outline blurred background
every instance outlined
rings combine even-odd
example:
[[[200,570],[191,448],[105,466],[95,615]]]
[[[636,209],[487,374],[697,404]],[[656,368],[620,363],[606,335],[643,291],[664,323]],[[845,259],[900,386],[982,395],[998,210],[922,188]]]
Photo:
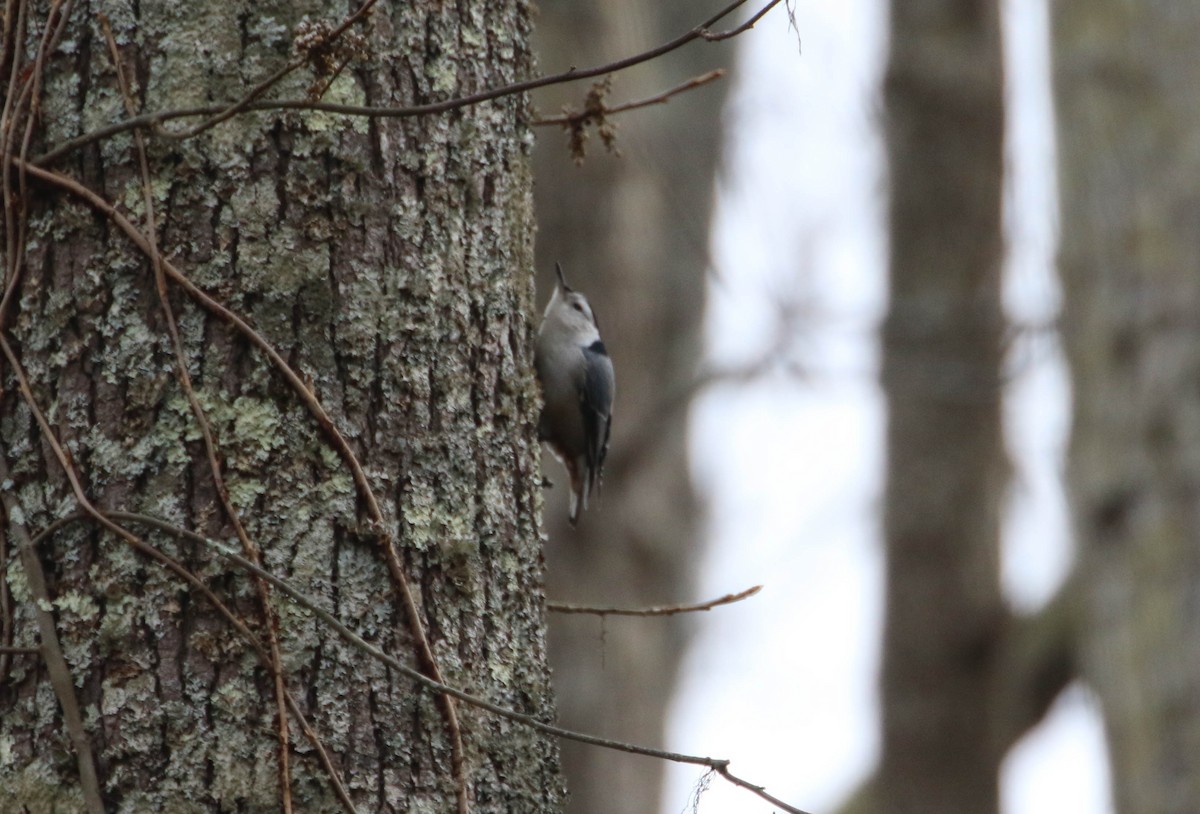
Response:
[[[616,157],[593,135],[586,160],[576,167],[558,128],[541,128],[537,148],[539,301],[545,303],[555,259],[592,301],[619,377],[612,450],[602,497],[572,531],[561,486],[547,495],[548,594],[560,601],[633,607],[703,600],[762,584],[759,596],[709,613],[653,619],[551,616],[551,654],[563,725],[618,739],[733,760],[733,771],[809,811],[1080,812],[1188,810],[1196,796],[1115,809],[1100,701],[1077,677],[1096,668],[1097,636],[1080,632],[1092,597],[1072,585],[1072,572],[1098,573],[1071,543],[1063,472],[1071,425],[1071,378],[1060,336],[1059,227],[1050,19],[1046,0],[988,3],[921,0],[890,11],[884,0],[847,0],[778,6],[747,34],[722,44],[697,43],[615,77],[609,103],[647,97],[718,66],[731,69],[726,79],[618,119]],[[699,770],[563,743],[572,814],[611,812],[770,812],[771,806],[716,779],[696,801]],[[695,26],[709,10],[683,0],[555,0],[541,4],[536,43],[543,71],[598,64],[651,47]],[[583,85],[548,88],[534,100],[543,117],[583,103]],[[1070,54],[1103,55],[1104,28],[1059,43]],[[1081,1],[1062,3],[1063,16],[1106,13]],[[1189,652],[1182,673],[1199,673]],[[551,479],[566,479],[546,458]]]

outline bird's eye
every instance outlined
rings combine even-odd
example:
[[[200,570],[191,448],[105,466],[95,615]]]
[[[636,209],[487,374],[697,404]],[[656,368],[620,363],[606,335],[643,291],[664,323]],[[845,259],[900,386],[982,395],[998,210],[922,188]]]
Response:
[[[582,304],[575,302],[572,307],[579,312],[583,314],[584,310]]]

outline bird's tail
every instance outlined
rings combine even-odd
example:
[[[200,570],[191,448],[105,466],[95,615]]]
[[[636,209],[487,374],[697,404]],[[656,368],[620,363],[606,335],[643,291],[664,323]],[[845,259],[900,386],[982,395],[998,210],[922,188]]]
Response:
[[[580,509],[580,501],[581,490],[577,488],[573,483],[569,501],[569,514],[568,518],[572,527],[576,526]],[[586,505],[586,500],[583,501]]]
[[[569,513],[568,518],[572,527],[576,526],[581,509],[586,509],[589,488],[589,472],[585,463],[575,462],[574,466],[567,467],[570,480]]]

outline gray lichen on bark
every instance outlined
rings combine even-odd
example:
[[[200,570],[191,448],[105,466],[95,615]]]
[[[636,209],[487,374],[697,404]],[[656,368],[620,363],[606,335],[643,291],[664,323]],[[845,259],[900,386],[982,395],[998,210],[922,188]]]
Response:
[[[553,717],[544,650],[535,387],[530,371],[533,232],[526,101],[519,96],[434,118],[369,120],[306,112],[246,114],[188,141],[147,138],[159,243],[165,255],[203,288],[244,316],[306,377],[362,461],[406,565],[441,672],[448,682],[525,712]],[[202,598],[116,539],[79,524],[57,532],[40,550],[51,575],[58,626],[96,752],[107,801],[118,811],[278,810],[277,747],[270,673]],[[218,502],[194,417],[182,393],[148,260],[91,209],[59,192],[37,187],[32,202],[27,270],[11,329],[36,396],[100,507],[144,512],[225,540],[233,534]],[[350,476],[311,417],[262,354],[176,289],[171,294],[195,391],[218,440],[230,496],[269,569],[301,586],[364,636],[400,656],[413,654],[412,639]],[[236,98],[291,56],[291,32],[302,17],[339,19],[346,9],[318,3],[168,2],[76,7],[62,45],[48,64],[41,143],[50,145],[125,116],[96,12],[108,14],[141,107],[155,111]],[[455,799],[446,726],[433,697],[363,656],[276,595],[288,681],[364,811],[446,811]],[[351,66],[331,87],[332,99],[391,106],[459,95],[522,78],[529,73],[529,7],[517,1],[473,6],[380,6],[370,18],[370,57]],[[52,693],[36,660],[18,657],[0,694],[0,811],[24,804],[35,812],[78,808],[75,766]],[[554,741],[460,705],[475,811],[555,810],[562,795]],[[34,529],[73,510],[69,489],[5,371],[0,439],[27,522]],[[142,225],[145,215],[132,138],[126,133],[89,146],[59,166]],[[252,582],[210,553],[158,534],[146,538],[192,568],[254,626],[262,620]],[[309,743],[292,724],[292,795],[301,812],[340,810]],[[18,644],[32,644],[33,627],[20,569],[9,561]],[[302,70],[281,83],[280,98],[302,97],[309,79]]]

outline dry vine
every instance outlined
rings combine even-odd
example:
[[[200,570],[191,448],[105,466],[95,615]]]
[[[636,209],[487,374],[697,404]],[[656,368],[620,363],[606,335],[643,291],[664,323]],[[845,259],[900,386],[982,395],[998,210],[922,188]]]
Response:
[[[688,613],[705,612],[717,607],[739,602],[757,594],[762,589],[760,584],[748,589],[704,602],[695,604],[660,606],[640,608],[597,607],[550,601],[546,603],[547,610],[565,614],[581,614],[602,616],[625,616],[638,617],[667,616]]]
[[[270,573],[247,559],[228,546],[154,517],[131,512],[107,512],[102,516],[106,522],[114,525],[119,522],[142,524],[182,539],[203,544],[225,559],[258,578],[268,581],[295,602],[321,619],[326,625],[358,650],[403,674],[426,689],[448,695],[476,707],[551,735],[595,746],[674,762],[703,766],[719,774],[733,784],[749,791],[792,814],[809,814],[767,793],[764,788],[734,775],[729,771],[730,760],[668,751],[600,737],[559,727],[431,679],[366,641],[314,600],[285,580]],[[35,542],[45,538],[67,523],[92,519],[89,515],[79,514],[60,519],[37,535]],[[757,587],[743,593],[749,594],[757,591]]]
[[[354,646],[436,693],[451,745],[458,812],[467,814],[470,800],[465,751],[454,700],[462,701],[550,734],[608,748],[704,766],[790,812],[802,813],[728,772],[728,761],[666,752],[571,732],[457,690],[443,681],[392,534],[388,530],[375,491],[349,443],[304,377],[245,319],[191,282],[159,249],[145,134],[184,141],[245,112],[267,110],[314,110],[350,116],[407,117],[432,115],[550,85],[608,74],[653,59],[695,40],[722,40],[747,30],[781,0],[770,0],[747,23],[722,33],[710,29],[747,1],[737,0],[690,31],[649,51],[597,67],[536,78],[450,100],[402,108],[378,108],[327,103],[319,100],[335,77],[363,51],[365,40],[351,29],[368,16],[376,0],[367,0],[337,25],[317,23],[297,39],[296,55],[233,103],[138,114],[124,71],[121,54],[106,22],[102,22],[128,119],[69,139],[31,159],[29,154],[38,118],[45,62],[61,38],[72,10],[72,0],[52,0],[32,63],[25,63],[31,0],[9,0],[6,7],[0,68],[7,74],[7,89],[0,117],[0,189],[3,195],[6,259],[0,309],[0,350],[22,398],[68,482],[80,513],[51,524],[40,537],[73,520],[85,519],[100,526],[195,589],[248,644],[272,676],[276,705],[280,795],[283,811],[292,811],[289,759],[289,713],[312,746],[331,785],[346,811],[356,811],[337,768],[289,689],[279,650],[279,616],[272,610],[270,585],[313,612]],[[225,514],[242,546],[242,555],[201,536],[148,517],[105,510],[92,503],[76,465],[34,397],[17,351],[6,338],[6,323],[22,281],[31,179],[63,190],[94,208],[125,235],[149,260],[175,360],[176,375],[202,437],[209,471]],[[417,670],[375,649],[286,582],[263,569],[260,551],[245,529],[224,482],[218,444],[191,382],[167,283],[231,327],[269,360],[310,414],[352,476],[411,634]],[[74,691],[75,683],[59,647],[52,614],[39,612],[40,648],[13,647],[10,602],[6,586],[0,594],[0,678],[6,674],[10,655],[38,655],[46,662],[78,760],[84,799],[90,812],[104,811],[95,762]],[[88,186],[46,167],[82,147],[132,129],[146,220],[141,228]],[[145,524],[211,547],[252,576],[266,633],[262,639],[194,572],[126,528],[130,521]],[[718,78],[714,71],[649,99],[608,108],[599,93],[584,113],[548,121],[581,131],[588,123],[603,128],[608,115],[664,102],[672,96]],[[3,508],[36,599],[47,600],[35,544],[22,524],[22,512],[10,490],[0,490]],[[315,75],[308,100],[265,99],[284,78],[308,65]],[[662,615],[710,608],[750,596],[758,588],[698,606],[652,609],[634,615]],[[182,131],[167,131],[164,122],[192,118],[203,120]],[[564,612],[631,613],[617,609],[556,609]],[[0,482],[8,481],[8,461],[0,454]],[[4,556],[8,538],[0,533],[0,556]]]
[[[262,564],[258,547],[250,538],[232,501],[225,483],[216,443],[206,414],[195,393],[187,367],[187,360],[168,292],[161,254],[158,247],[152,179],[142,133],[135,130],[134,141],[141,178],[146,221],[145,229],[160,307],[168,330],[176,361],[177,377],[202,434],[210,471],[219,500],[248,558],[256,564]],[[279,619],[271,604],[270,589],[265,581],[257,578],[256,583],[260,609],[265,626],[276,700],[278,755],[280,792],[285,814],[292,812],[291,779],[288,719],[286,697],[286,681],[279,648]],[[106,16],[100,15],[100,22],[109,49],[122,99],[128,113],[134,116],[136,107],[126,79],[119,51]]]
[[[729,31],[713,33],[711,27],[744,5],[749,0],[736,0],[693,29],[666,43],[635,55],[605,64],[584,69],[571,68],[563,72],[511,84],[477,93],[433,103],[400,107],[377,107],[329,103],[305,100],[257,101],[265,89],[258,91],[255,100],[245,98],[234,104],[200,106],[143,114],[81,135],[49,149],[33,160],[36,165],[45,166],[86,145],[135,128],[153,128],[173,119],[222,116],[228,112],[236,113],[272,110],[306,110],[372,118],[408,118],[440,114],[508,96],[522,94],[540,88],[614,73],[659,57],[697,40],[719,41],[742,33],[783,0],[770,0],[747,23]],[[280,76],[268,81],[272,84],[279,82]],[[218,122],[212,119],[204,123],[209,126]]]

